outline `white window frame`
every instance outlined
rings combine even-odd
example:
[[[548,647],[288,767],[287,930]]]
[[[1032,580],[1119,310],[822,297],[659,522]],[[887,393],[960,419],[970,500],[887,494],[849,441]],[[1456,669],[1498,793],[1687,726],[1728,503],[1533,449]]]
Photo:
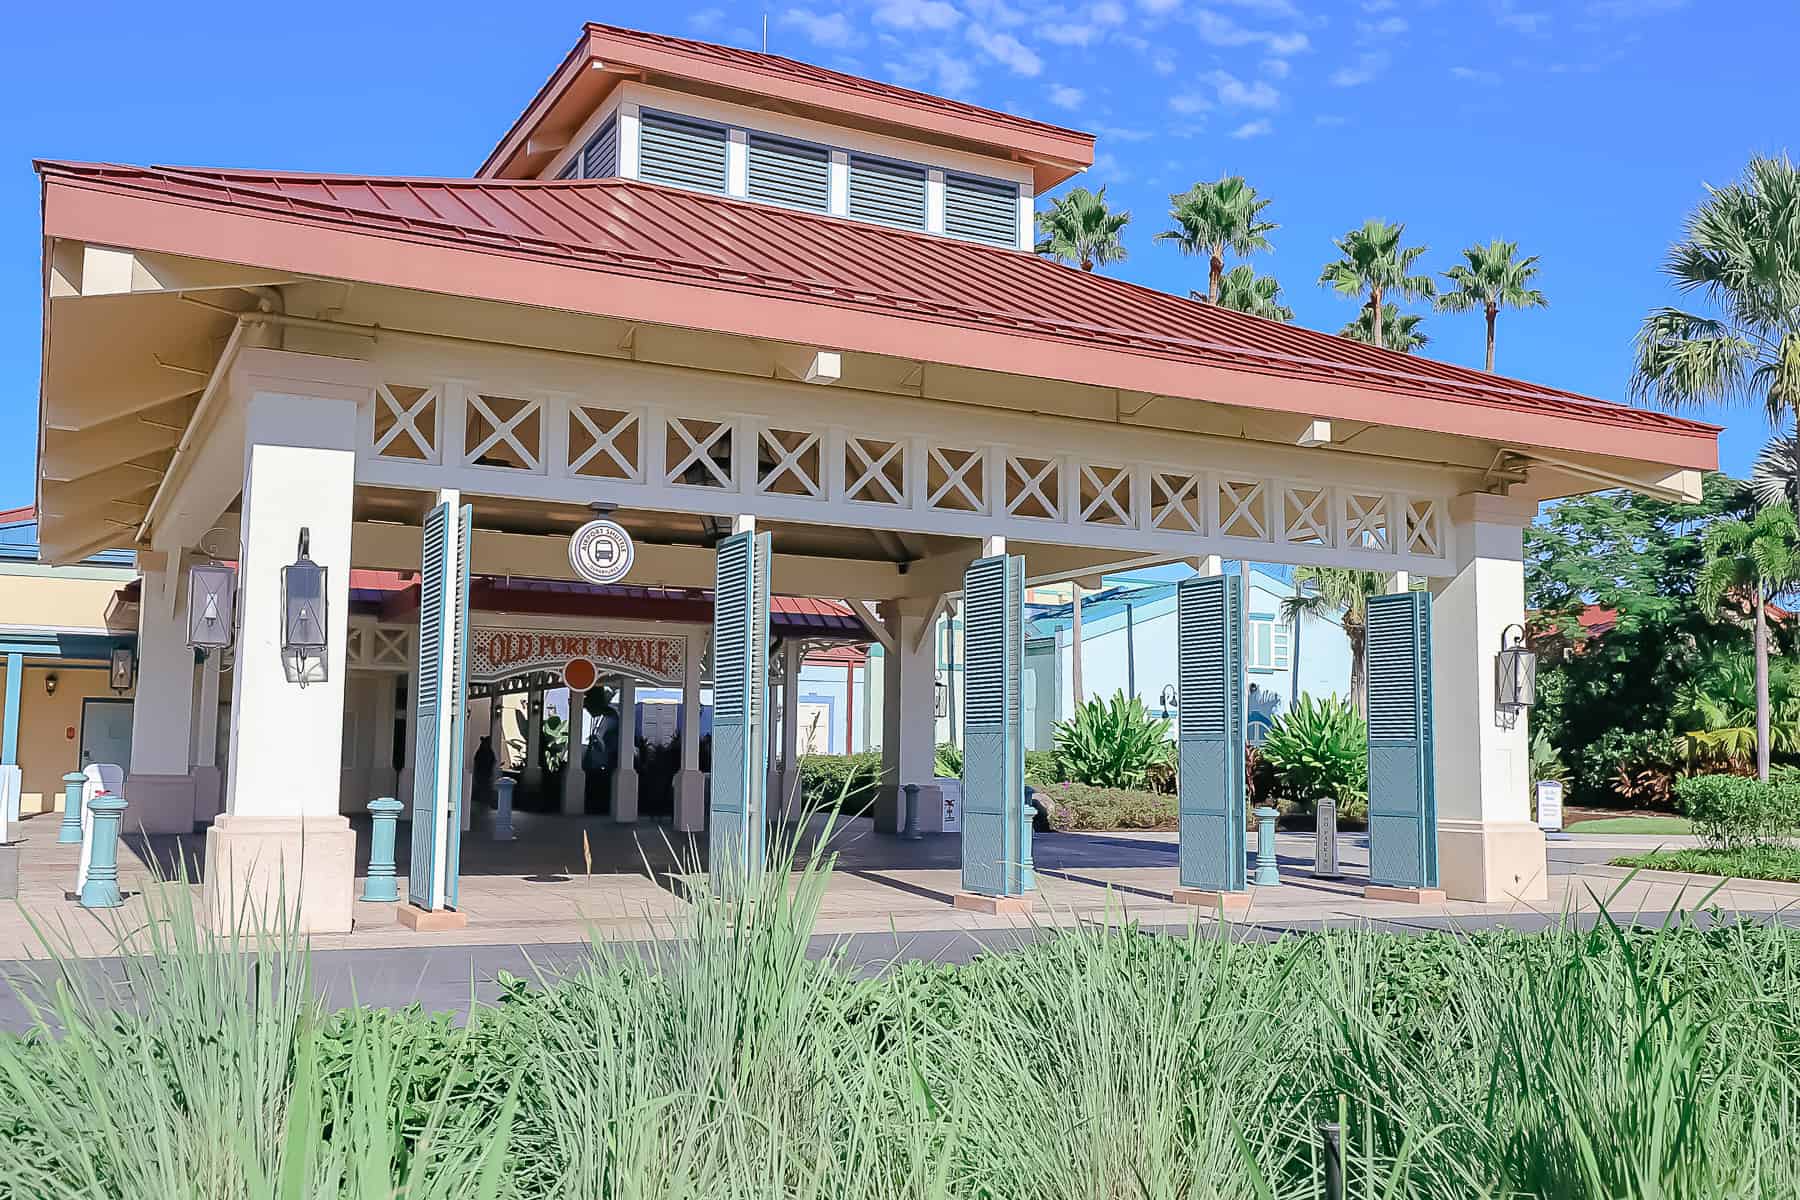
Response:
[[[1290,625],[1277,615],[1251,614],[1248,619],[1245,642],[1245,666],[1247,670],[1279,673],[1289,671],[1292,661],[1292,631]]]

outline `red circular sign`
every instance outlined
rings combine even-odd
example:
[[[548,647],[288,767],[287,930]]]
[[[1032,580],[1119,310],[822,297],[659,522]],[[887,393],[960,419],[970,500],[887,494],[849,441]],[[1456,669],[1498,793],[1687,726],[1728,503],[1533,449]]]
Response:
[[[577,658],[567,661],[562,672],[563,682],[570,690],[584,692],[593,688],[598,681],[598,670],[593,662],[584,658]]]

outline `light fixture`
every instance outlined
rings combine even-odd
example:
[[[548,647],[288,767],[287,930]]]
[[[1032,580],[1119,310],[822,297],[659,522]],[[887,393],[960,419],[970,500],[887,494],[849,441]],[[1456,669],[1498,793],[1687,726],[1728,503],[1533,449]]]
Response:
[[[281,568],[282,652],[286,680],[304,687],[311,682],[324,682],[327,677],[327,570],[310,559],[310,530],[303,526],[299,532],[296,562]]]
[[[189,567],[188,589],[189,646],[203,650],[219,649],[230,645],[233,639],[236,572],[232,567],[217,563],[195,563]]]
[[[130,646],[116,646],[111,650],[109,670],[109,685],[113,690],[122,694],[132,688],[135,677],[135,654]]]
[[[53,696],[56,692],[59,680],[56,673],[52,672],[46,674],[44,678],[44,683],[45,691],[47,696]]]
[[[934,717],[940,718],[948,716],[947,698],[948,694],[948,686],[942,678],[935,680],[934,693]]]
[[[1174,684],[1165,684],[1160,693],[1159,702],[1162,708],[1162,715],[1164,719],[1169,719],[1171,710],[1178,707],[1178,691]]]
[[[1501,632],[1501,647],[1496,658],[1496,707],[1503,716],[1511,721],[1535,704],[1535,684],[1537,656],[1525,646],[1525,631],[1520,624],[1512,624]]]

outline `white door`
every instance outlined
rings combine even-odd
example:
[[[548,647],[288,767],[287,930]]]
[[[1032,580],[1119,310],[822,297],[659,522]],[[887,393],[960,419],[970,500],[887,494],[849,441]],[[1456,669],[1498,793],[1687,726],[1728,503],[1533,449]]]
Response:
[[[112,764],[128,772],[131,753],[132,701],[126,699],[88,698],[83,701],[79,766],[83,768],[94,763]]]

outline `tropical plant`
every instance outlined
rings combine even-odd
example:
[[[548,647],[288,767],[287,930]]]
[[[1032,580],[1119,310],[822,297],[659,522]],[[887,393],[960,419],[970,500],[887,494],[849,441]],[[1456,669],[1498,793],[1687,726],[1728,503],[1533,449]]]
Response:
[[[1478,244],[1463,249],[1464,262],[1443,273],[1452,286],[1440,294],[1436,305],[1441,311],[1454,312],[1483,311],[1486,322],[1486,371],[1493,372],[1495,360],[1495,332],[1498,313],[1503,308],[1544,308],[1548,304],[1541,291],[1529,285],[1538,272],[1538,256],[1517,257],[1517,243],[1495,240],[1485,246]]]
[[[882,779],[882,757],[880,751],[865,751],[847,755],[803,754],[799,757],[801,802],[808,811],[835,809],[854,814],[862,813],[873,804],[879,792]]]
[[[1427,345],[1431,339],[1419,329],[1423,319],[1419,314],[1401,313],[1394,304],[1383,304],[1380,325],[1380,337],[1385,348],[1403,353],[1410,353]],[[1357,317],[1339,330],[1338,336],[1372,345],[1378,344],[1373,310],[1366,307],[1358,313]]]
[[[1753,465],[1749,486],[1758,505],[1766,507],[1783,503],[1800,512],[1800,429],[1790,433],[1777,433],[1759,454]]]
[[[1247,263],[1235,267],[1223,277],[1215,304],[1219,307],[1285,323],[1294,320],[1294,310],[1280,302],[1281,285],[1273,276],[1258,276]]]
[[[1768,605],[1800,578],[1800,538],[1793,509],[1783,506],[1761,509],[1753,517],[1718,521],[1707,530],[1704,542],[1704,559],[1696,583],[1696,597],[1707,612],[1717,612],[1726,600],[1740,611],[1749,610],[1754,633],[1756,762],[1758,778],[1768,780],[1771,748],[1770,735]]]
[[[958,778],[962,776],[964,759],[962,747],[952,742],[945,742],[936,744],[934,756],[934,772],[937,777],[948,778]]]
[[[1295,625],[1304,619],[1339,619],[1351,652],[1350,696],[1352,704],[1359,714],[1365,711],[1367,600],[1386,591],[1388,578],[1380,573],[1342,568],[1305,566],[1296,568],[1293,579],[1296,593],[1282,600],[1282,616]]]
[[[1384,301],[1391,296],[1416,299],[1433,297],[1437,291],[1432,277],[1412,273],[1417,260],[1427,252],[1427,246],[1404,246],[1404,225],[1369,218],[1361,227],[1351,230],[1334,242],[1342,257],[1324,266],[1319,282],[1342,295],[1365,298],[1365,308],[1371,315],[1370,345],[1388,345],[1383,335]]]
[[[1683,748],[1690,762],[1737,771],[1753,770],[1756,759],[1756,669],[1751,657],[1719,647],[1697,675],[1677,689],[1675,712]],[[1770,661],[1768,679],[1771,751],[1790,754],[1800,748],[1800,694],[1796,694],[1794,669],[1787,661],[1777,658]]]
[[[1096,266],[1126,260],[1127,252],[1121,241],[1121,231],[1131,218],[1130,212],[1113,212],[1106,202],[1106,189],[1103,185],[1097,192],[1078,186],[1054,200],[1048,210],[1037,212],[1036,223],[1041,236],[1035,248],[1038,253],[1092,272]]]
[[[1144,787],[1152,768],[1168,760],[1172,752],[1171,720],[1151,716],[1139,698],[1118,691],[1108,700],[1096,698],[1077,705],[1070,719],[1054,725],[1054,747],[1062,772],[1069,781],[1098,787],[1135,789]]]
[[[1223,175],[1215,182],[1198,182],[1187,191],[1170,196],[1170,217],[1175,226],[1155,235],[1156,240],[1173,242],[1184,255],[1206,256],[1209,269],[1207,299],[1209,303],[1221,303],[1225,273],[1225,256],[1228,252],[1241,257],[1271,248],[1266,235],[1279,225],[1262,219],[1261,213],[1271,201],[1262,197],[1240,176]]]
[[[1535,787],[1536,782],[1568,782],[1570,772],[1544,729],[1533,730],[1529,749],[1530,759],[1530,786]]]
[[[1774,783],[1737,776],[1712,774],[1688,776],[1675,784],[1675,793],[1698,835],[1713,847],[1730,850],[1779,842],[1800,827],[1800,783]]]
[[[1368,782],[1368,729],[1363,715],[1351,704],[1335,695],[1319,699],[1304,694],[1298,702],[1275,718],[1262,745],[1260,754],[1274,772],[1279,792],[1303,811],[1310,811],[1319,798],[1332,798],[1345,819],[1359,819],[1366,814]]]
[[[1779,158],[1754,157],[1738,182],[1712,189],[1686,219],[1682,240],[1672,248],[1663,269],[1681,292],[1700,295],[1710,311],[1696,313],[1673,307],[1658,308],[1647,316],[1636,337],[1636,362],[1631,385],[1633,395],[1674,410],[1712,403],[1748,403],[1762,407],[1774,423],[1784,421],[1800,409],[1800,173],[1785,155]]]

